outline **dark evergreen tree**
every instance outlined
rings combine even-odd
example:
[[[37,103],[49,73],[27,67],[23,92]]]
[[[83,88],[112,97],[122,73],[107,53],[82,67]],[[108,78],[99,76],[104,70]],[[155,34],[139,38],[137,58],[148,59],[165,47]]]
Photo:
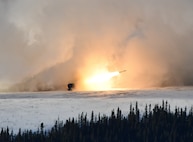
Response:
[[[94,115],[94,112],[92,111],[90,120],[87,119],[87,114],[81,113],[77,120],[73,118],[69,119],[64,123],[58,119],[50,130],[45,130],[44,123],[40,123],[40,127],[35,133],[30,130],[22,131],[19,128],[19,133],[15,134],[7,128],[8,129],[1,129],[0,138],[0,142],[64,142],[177,142],[188,142],[193,140],[193,109],[191,108],[188,114],[187,108],[175,108],[174,112],[171,111],[169,106],[167,102],[163,101],[161,106],[155,105],[152,109],[150,105],[146,105],[144,114],[140,116],[140,112],[138,108],[138,103],[136,103],[134,108],[131,104],[130,107],[130,111],[127,117],[123,115],[121,110],[119,107],[116,112],[113,110],[110,116],[103,115],[99,114],[98,116]]]

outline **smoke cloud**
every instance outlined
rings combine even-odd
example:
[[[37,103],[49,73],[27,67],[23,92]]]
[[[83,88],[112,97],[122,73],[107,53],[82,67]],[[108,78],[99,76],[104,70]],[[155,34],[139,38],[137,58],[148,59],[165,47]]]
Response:
[[[141,0],[48,0],[0,0],[0,89],[10,88],[19,91],[32,91],[66,89],[66,84],[70,82],[75,82],[77,87],[81,90],[85,89],[81,82],[86,76],[99,69],[104,69],[110,71],[114,71],[126,69],[128,71],[114,79],[114,86],[121,88],[135,88],[154,87],[184,85],[193,85],[193,68],[192,64],[193,58],[193,21],[192,17],[193,13],[193,2],[189,0],[161,0],[149,0],[147,1]]]

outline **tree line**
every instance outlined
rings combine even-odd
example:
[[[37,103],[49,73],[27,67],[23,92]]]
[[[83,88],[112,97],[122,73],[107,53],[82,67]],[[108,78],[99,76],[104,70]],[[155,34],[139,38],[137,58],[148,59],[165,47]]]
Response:
[[[121,110],[119,108],[115,111],[113,109],[110,116],[100,114],[96,115],[92,112],[89,120],[87,117],[87,114],[81,113],[77,119],[73,118],[70,118],[64,122],[59,120],[55,121],[54,126],[49,130],[44,130],[44,125],[45,124],[41,123],[37,131],[27,130],[23,131],[19,130],[18,134],[12,134],[14,133],[8,129],[10,128],[4,129],[2,127],[0,134],[0,142],[186,142],[193,141],[193,111],[192,107],[189,111],[185,108],[178,108],[176,107],[174,111],[170,111],[170,105],[166,102],[162,101],[162,105],[155,105],[152,109],[151,105],[145,105],[145,110],[143,114],[140,113],[137,101],[134,106],[130,105],[129,112],[127,115],[123,115]]]

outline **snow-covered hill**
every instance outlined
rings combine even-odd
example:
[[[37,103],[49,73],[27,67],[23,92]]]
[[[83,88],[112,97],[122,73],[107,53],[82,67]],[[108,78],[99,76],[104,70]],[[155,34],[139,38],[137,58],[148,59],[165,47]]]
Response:
[[[78,92],[68,92],[64,91],[54,92],[38,92],[28,93],[30,92],[22,93],[0,93],[0,127],[6,128],[7,126],[11,129],[13,129],[14,133],[18,132],[19,128],[23,130],[28,129],[37,130],[41,122],[44,122],[46,129],[50,128],[58,118],[61,120],[65,120],[71,117],[78,118],[78,114],[82,112],[87,113],[89,118],[92,110],[97,114],[100,112],[100,114],[110,115],[112,109],[122,108],[121,109],[124,115],[129,112],[130,104],[136,105],[135,104],[137,100],[139,108],[143,111],[146,104],[162,104],[163,100],[167,101],[171,105],[171,109],[174,110],[175,106],[181,107],[185,107],[190,108],[193,104],[193,87],[174,87],[172,88],[162,88],[142,90],[116,90],[112,91]]]

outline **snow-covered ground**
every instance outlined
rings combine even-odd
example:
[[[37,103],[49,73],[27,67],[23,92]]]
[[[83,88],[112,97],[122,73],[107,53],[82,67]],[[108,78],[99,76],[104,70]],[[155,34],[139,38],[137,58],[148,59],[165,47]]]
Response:
[[[76,92],[59,91],[57,92],[38,92],[28,93],[30,92],[22,93],[0,93],[0,128],[6,128],[7,126],[15,132],[13,133],[17,133],[20,127],[23,130],[28,129],[37,130],[41,122],[44,122],[46,130],[47,129],[54,125],[54,121],[58,119],[62,120],[66,120],[70,117],[78,118],[78,114],[82,112],[87,113],[89,118],[92,110],[97,114],[99,113],[109,115],[113,109],[121,108],[122,112],[126,115],[129,111],[129,109],[131,102],[134,106],[137,100],[139,108],[143,111],[146,104],[162,104],[162,100],[167,100],[173,110],[176,106],[181,107],[185,107],[190,108],[193,104],[193,87],[174,87],[172,88],[162,88],[143,90],[126,90],[104,91]]]

